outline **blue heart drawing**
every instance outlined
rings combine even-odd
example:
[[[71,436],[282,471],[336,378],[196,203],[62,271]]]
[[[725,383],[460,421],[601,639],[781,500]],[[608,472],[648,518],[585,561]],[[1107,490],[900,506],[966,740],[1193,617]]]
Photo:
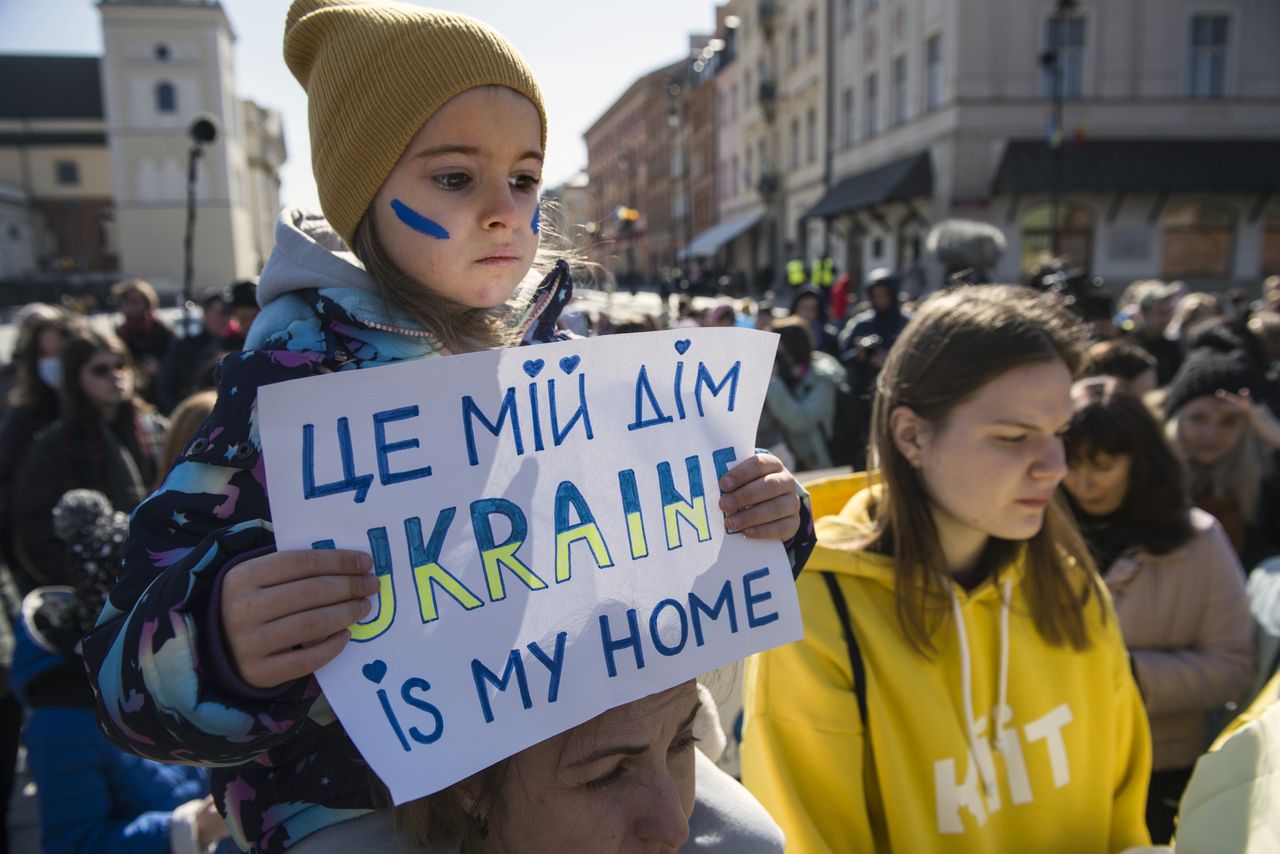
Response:
[[[691,346],[691,341],[688,339],[682,339],[675,342],[675,349],[680,355],[684,355]]]
[[[387,666],[385,662],[381,660],[375,660],[362,666],[362,672],[366,679],[376,684],[380,683],[387,673]]]
[[[523,371],[531,378],[535,378],[542,370],[545,364],[542,359],[527,360],[523,364]]]
[[[580,357],[575,355],[562,358],[559,362],[560,367],[565,374],[571,374],[577,368],[580,363]]]

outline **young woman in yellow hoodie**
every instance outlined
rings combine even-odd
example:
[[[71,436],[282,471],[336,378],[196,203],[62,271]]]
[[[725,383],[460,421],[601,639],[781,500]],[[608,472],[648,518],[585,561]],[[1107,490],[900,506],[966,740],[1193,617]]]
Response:
[[[806,631],[805,640],[756,656],[746,668],[743,780],[784,828],[790,852],[1074,852],[1114,852],[1148,842],[1143,813],[1152,754],[1146,717],[1108,594],[1055,491],[1067,470],[1061,435],[1072,416],[1071,385],[1082,334],[1070,314],[1023,288],[987,286],[952,291],[927,300],[893,349],[878,383],[871,443],[880,474],[839,477],[810,487],[820,542],[798,584]]]

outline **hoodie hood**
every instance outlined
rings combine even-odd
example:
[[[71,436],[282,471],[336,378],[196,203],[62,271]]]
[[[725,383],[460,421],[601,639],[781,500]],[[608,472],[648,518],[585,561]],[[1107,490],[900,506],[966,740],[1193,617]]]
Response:
[[[378,289],[359,261],[321,214],[294,207],[282,209],[275,226],[275,246],[259,278],[257,297],[260,306],[264,308],[283,294],[304,289],[350,288],[376,296]]]

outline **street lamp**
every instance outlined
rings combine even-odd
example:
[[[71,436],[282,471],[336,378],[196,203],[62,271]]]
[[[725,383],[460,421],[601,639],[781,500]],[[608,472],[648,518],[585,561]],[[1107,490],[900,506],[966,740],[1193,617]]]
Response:
[[[1052,117],[1049,143],[1051,155],[1050,217],[1051,237],[1051,251],[1055,258],[1061,254],[1061,200],[1063,137],[1064,88],[1062,51],[1065,41],[1066,20],[1077,10],[1077,0],[1057,0],[1053,18],[1053,39],[1040,58],[1041,66],[1051,74]]]
[[[192,143],[189,151],[187,193],[187,218],[184,238],[183,313],[183,337],[193,334],[190,315],[192,304],[193,270],[193,246],[196,211],[195,203],[197,163],[203,153],[203,147],[213,142],[217,136],[217,127],[212,117],[204,114],[196,116],[187,130]]]

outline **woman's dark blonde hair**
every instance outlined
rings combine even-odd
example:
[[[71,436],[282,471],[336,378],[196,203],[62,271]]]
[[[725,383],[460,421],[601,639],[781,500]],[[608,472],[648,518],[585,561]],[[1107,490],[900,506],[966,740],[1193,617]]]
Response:
[[[896,611],[907,640],[924,655],[934,651],[932,636],[949,612],[951,592],[948,567],[923,479],[894,444],[889,415],[903,405],[938,428],[944,425],[953,409],[975,395],[983,386],[1014,368],[1060,360],[1075,374],[1085,338],[1083,328],[1069,312],[1028,288],[1006,285],[960,287],[928,298],[920,307],[892,349],[877,382],[870,450],[885,486],[876,507],[874,526],[854,547],[890,554],[894,557]],[[1027,568],[1025,587],[1033,624],[1048,644],[1083,649],[1089,645],[1084,610],[1097,585],[1096,570],[1066,506],[1057,497],[1048,507],[1043,528],[1026,542],[990,538],[980,559],[995,577],[1024,551]]]
[[[498,800],[499,793],[512,769],[513,757],[508,757],[466,779],[430,796],[406,803],[394,808],[395,824],[398,835],[413,846],[413,850],[430,850],[447,845],[459,845],[461,851],[472,851],[487,833],[488,824]],[[375,801],[380,807],[391,808],[389,795],[382,783],[374,778]]]
[[[183,451],[195,436],[201,426],[213,410],[217,397],[217,392],[212,389],[206,389],[192,394],[179,403],[169,415],[169,426],[166,432],[163,452],[154,489],[158,490]]]

